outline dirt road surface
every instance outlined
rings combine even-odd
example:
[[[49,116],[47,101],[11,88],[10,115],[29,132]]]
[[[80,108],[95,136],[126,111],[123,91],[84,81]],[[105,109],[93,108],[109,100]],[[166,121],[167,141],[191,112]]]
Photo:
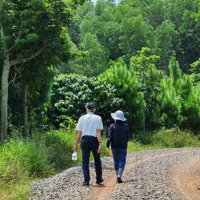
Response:
[[[40,181],[40,182],[32,184],[32,195],[31,200],[48,200],[52,199],[59,200],[123,200],[129,199],[136,200],[152,200],[156,199],[163,200],[200,200],[200,148],[182,148],[178,149],[166,149],[143,151],[127,155],[127,162],[123,177],[123,183],[121,184],[117,183],[113,167],[113,162],[112,157],[102,158],[104,184],[98,187],[95,183],[94,163],[91,164],[91,182],[89,187],[82,186],[82,171],[80,166],[68,169],[52,177]]]

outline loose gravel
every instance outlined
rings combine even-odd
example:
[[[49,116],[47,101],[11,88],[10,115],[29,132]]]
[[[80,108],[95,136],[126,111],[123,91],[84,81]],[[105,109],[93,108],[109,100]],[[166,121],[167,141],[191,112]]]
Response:
[[[127,162],[123,177],[124,182],[121,184],[116,184],[116,183],[109,187],[109,196],[107,193],[106,200],[124,200],[128,199],[139,200],[152,200],[156,199],[163,200],[185,200],[188,198],[178,190],[173,178],[174,169],[178,169],[178,166],[181,166],[195,159],[200,161],[200,148],[183,148],[179,149],[166,149],[143,151],[127,155]],[[92,162],[90,169],[91,169],[91,182],[90,187],[82,186],[83,177],[82,174],[81,166],[70,168],[52,177],[40,181],[32,184],[32,195],[31,200],[49,200],[53,199],[60,200],[70,200],[101,199],[105,196],[104,192],[104,188],[100,188],[95,184],[95,177],[94,166]],[[103,174],[103,179],[109,181],[111,174],[113,174],[113,159],[110,157],[102,158]],[[99,188],[102,191],[98,192]],[[105,186],[105,188],[109,186]],[[94,195],[98,194],[98,196]]]

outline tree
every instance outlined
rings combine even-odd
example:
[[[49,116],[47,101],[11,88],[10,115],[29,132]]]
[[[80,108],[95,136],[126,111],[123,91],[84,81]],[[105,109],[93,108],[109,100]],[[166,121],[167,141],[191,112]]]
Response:
[[[169,68],[170,76],[162,79],[161,84],[161,100],[162,98],[161,107],[162,116],[161,118],[164,123],[166,127],[171,127],[176,125],[183,128],[191,129],[194,131],[198,131],[200,127],[199,125],[200,115],[200,96],[198,87],[195,86],[193,82],[193,76],[182,73],[179,64],[175,58],[176,57],[172,57],[169,64]]]
[[[180,126],[180,125],[182,121],[182,115],[181,111],[182,107],[182,99],[180,95],[181,91],[182,79],[182,73],[180,69],[179,64],[174,56],[170,60],[168,67],[169,67],[169,76],[165,75],[162,79],[160,85],[160,94],[158,94],[158,98],[160,102],[160,111],[161,115],[160,120],[161,118],[161,124],[169,128],[176,126]]]
[[[168,62],[171,57],[172,56],[173,56],[180,47],[180,42],[178,38],[179,34],[177,30],[175,30],[175,27],[173,23],[169,21],[164,21],[161,25],[157,27],[156,31],[157,35],[156,34],[157,42],[156,54],[160,56],[161,60],[160,64],[165,71],[169,70],[168,69]]]
[[[82,39],[81,47],[79,51],[74,45],[75,54],[75,58],[69,61],[67,67],[72,70],[70,72],[83,74],[89,77],[98,75],[104,71],[106,69],[108,61],[107,51],[105,49],[100,43],[95,35],[88,32]]]
[[[21,1],[10,1],[6,0],[0,2],[0,19],[1,37],[2,44],[1,49],[3,64],[2,70],[1,93],[1,139],[7,137],[8,102],[8,87],[10,71],[16,67],[25,63],[28,63],[34,59],[39,58],[45,60],[48,64],[56,62],[61,55],[62,50],[67,46],[65,40],[61,34],[64,26],[69,23],[70,9],[61,0],[49,1],[51,0]]]
[[[122,98],[125,102],[124,106],[120,109],[123,109],[128,117],[128,120],[130,125],[130,129],[133,131],[140,131],[145,129],[145,120],[144,111],[145,105],[143,93],[140,90],[141,85],[140,85],[136,75],[130,70],[129,70],[124,62],[120,61],[116,62],[114,62],[109,69],[107,69],[104,73],[99,76],[99,79],[114,86],[117,89],[116,92],[117,97]]]
[[[165,2],[162,0],[154,0],[150,5],[145,8],[145,14],[144,14],[147,21],[155,28],[159,26],[163,23],[163,20],[164,22],[166,17],[165,8]]]
[[[146,129],[150,130],[151,129],[156,129],[159,125],[160,127],[160,114],[159,101],[158,97],[160,92],[160,82],[163,76],[163,72],[160,70],[156,69],[156,64],[159,60],[159,56],[153,55],[152,50],[148,48],[142,48],[142,50],[137,52],[139,54],[131,57],[130,66],[132,73],[136,74],[140,84],[141,84],[141,92],[143,92],[146,106],[145,109],[145,125]]]
[[[126,57],[128,60],[132,57],[131,56],[136,54],[138,50],[139,50],[143,47],[155,48],[155,42],[153,30],[153,27],[152,27],[144,21],[142,16],[140,14],[139,16],[132,18],[124,19],[120,26],[121,30],[121,34],[120,39],[119,37],[120,42],[119,46],[122,51],[126,56]]]
[[[190,0],[184,0],[180,2],[179,0],[169,0],[171,1],[167,1],[166,9],[167,18],[175,25],[175,29],[179,32],[179,36],[180,46],[176,51],[176,55],[178,60],[181,65],[181,68],[183,72],[189,73],[189,65],[194,62],[199,58],[200,50],[199,52],[200,40],[197,39],[200,37],[199,15],[198,9],[199,7],[199,1],[197,0],[192,1]]]
[[[194,77],[194,83],[196,84],[200,84],[200,57],[198,60],[191,64],[191,66],[190,70]]]
[[[85,76],[73,74],[65,75],[62,74],[54,78],[53,86],[52,88],[51,107],[49,111],[50,119],[52,123],[55,127],[61,127],[66,125],[66,120],[67,116],[71,117],[72,119],[77,120],[79,116],[85,113],[85,108],[84,106],[87,102],[92,101],[96,104],[97,108],[97,113],[99,113],[102,117],[105,122],[110,118],[110,113],[115,111],[115,110],[120,108],[124,103],[123,98],[118,98],[115,87],[109,84],[106,84],[101,81],[94,78],[88,78]]]

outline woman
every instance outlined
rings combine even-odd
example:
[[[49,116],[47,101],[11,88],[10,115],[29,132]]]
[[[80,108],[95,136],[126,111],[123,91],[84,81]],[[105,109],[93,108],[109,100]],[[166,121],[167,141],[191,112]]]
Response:
[[[118,183],[122,183],[122,174],[124,170],[126,162],[127,150],[127,146],[129,134],[129,129],[127,124],[125,123],[126,119],[125,117],[124,119],[124,113],[120,110],[119,110],[114,113],[111,114],[112,118],[114,119],[115,123],[111,124],[109,128],[108,129],[107,148],[108,152],[109,151],[110,143],[111,145],[113,158],[114,160],[114,168],[116,172],[117,177],[117,181]]]

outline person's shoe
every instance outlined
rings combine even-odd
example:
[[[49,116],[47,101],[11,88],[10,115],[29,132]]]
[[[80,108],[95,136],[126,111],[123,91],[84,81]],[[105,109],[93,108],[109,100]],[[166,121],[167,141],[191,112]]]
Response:
[[[121,178],[119,177],[117,177],[117,181],[118,183],[122,183],[123,182]]]
[[[89,182],[83,182],[83,186],[89,186]]]
[[[96,183],[96,184],[101,185],[99,184],[103,183],[103,179],[99,179],[101,180],[97,180]]]

